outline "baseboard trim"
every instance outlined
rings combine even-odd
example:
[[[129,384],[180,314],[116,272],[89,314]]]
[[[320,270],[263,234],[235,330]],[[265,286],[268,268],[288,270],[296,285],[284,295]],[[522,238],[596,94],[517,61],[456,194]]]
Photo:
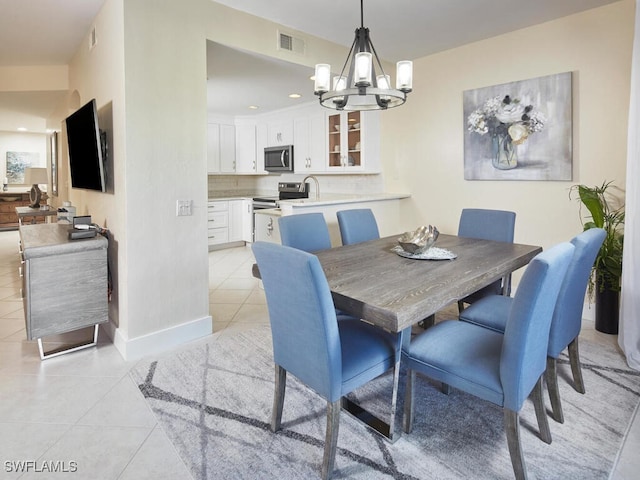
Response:
[[[112,340],[116,348],[125,360],[129,361],[139,359],[146,356],[156,354],[208,335],[213,334],[212,321],[212,316],[208,316],[138,337],[129,339],[124,332],[111,323],[105,324],[105,329]]]

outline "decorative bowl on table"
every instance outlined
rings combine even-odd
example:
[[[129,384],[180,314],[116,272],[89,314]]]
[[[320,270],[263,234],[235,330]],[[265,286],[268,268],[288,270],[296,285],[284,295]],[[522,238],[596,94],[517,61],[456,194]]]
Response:
[[[438,237],[439,232],[435,226],[430,225],[426,226],[421,226],[413,232],[406,232],[398,239],[398,243],[404,251],[414,255],[423,253],[429,249],[434,244]]]

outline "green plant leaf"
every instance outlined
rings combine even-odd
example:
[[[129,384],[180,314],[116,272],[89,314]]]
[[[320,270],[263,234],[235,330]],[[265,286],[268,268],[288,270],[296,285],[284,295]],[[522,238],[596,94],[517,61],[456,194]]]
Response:
[[[604,220],[605,214],[599,192],[597,188],[591,188],[581,185],[578,188],[580,199],[585,206],[589,211],[593,220],[593,224],[600,229],[604,226]]]
[[[589,281],[588,288],[590,299],[595,289],[595,283],[598,283],[600,291],[608,290],[620,291],[620,283],[622,272],[623,245],[624,241],[623,229],[625,218],[624,205],[613,207],[618,204],[617,198],[609,191],[609,187],[617,189],[612,183],[604,181],[601,186],[591,187],[584,185],[573,185],[570,189],[570,193],[577,191],[581,202],[590,214],[590,218],[580,212],[584,230],[595,228],[603,228],[607,234],[594,262],[592,275]]]

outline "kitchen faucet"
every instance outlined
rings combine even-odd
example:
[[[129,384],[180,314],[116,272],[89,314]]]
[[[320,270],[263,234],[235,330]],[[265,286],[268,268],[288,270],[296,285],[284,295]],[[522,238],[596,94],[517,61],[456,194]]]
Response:
[[[318,200],[320,195],[319,183],[317,178],[313,175],[307,175],[303,180],[301,184],[300,183],[300,187],[299,192],[304,192],[306,185],[307,178],[308,179],[312,179],[315,183],[315,196],[316,200]]]

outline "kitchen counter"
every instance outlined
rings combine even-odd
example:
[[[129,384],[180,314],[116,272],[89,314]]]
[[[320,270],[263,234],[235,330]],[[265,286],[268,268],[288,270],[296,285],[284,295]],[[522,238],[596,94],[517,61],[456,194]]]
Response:
[[[372,210],[376,218],[381,236],[387,236],[401,231],[403,227],[400,223],[401,202],[411,196],[407,194],[391,194],[387,193],[373,194],[321,194],[320,198],[316,199],[312,191],[312,198],[284,200],[279,201],[279,208],[255,210],[255,241],[267,241],[279,243],[280,239],[277,217],[318,212],[324,215],[329,230],[332,246],[342,245],[337,221],[337,212],[341,210],[364,208],[368,208]]]
[[[319,199],[315,198],[314,192],[311,192],[310,198],[283,200],[279,201],[280,208],[295,207],[305,207],[357,203],[393,200],[397,200],[410,197],[410,194],[381,193],[377,194],[321,194]]]
[[[312,191],[309,198],[282,200],[279,201],[280,206],[288,208],[293,207],[303,207],[344,204],[376,201],[397,200],[411,197],[410,194],[398,193],[348,194],[330,193],[322,194],[319,199],[315,199],[315,193]],[[252,199],[256,197],[278,197],[278,191],[272,192],[253,193],[241,192],[235,193],[227,191],[223,192],[217,192],[208,196],[208,201],[218,201],[244,199]]]
[[[242,191],[236,192],[226,190],[228,191],[211,192],[208,196],[208,201],[216,201],[246,199],[252,199],[256,197],[278,197],[278,191],[262,192],[256,192]]]
[[[254,213],[260,215],[281,216],[282,216],[282,210],[279,208],[271,208],[269,209],[264,209],[254,210]]]

